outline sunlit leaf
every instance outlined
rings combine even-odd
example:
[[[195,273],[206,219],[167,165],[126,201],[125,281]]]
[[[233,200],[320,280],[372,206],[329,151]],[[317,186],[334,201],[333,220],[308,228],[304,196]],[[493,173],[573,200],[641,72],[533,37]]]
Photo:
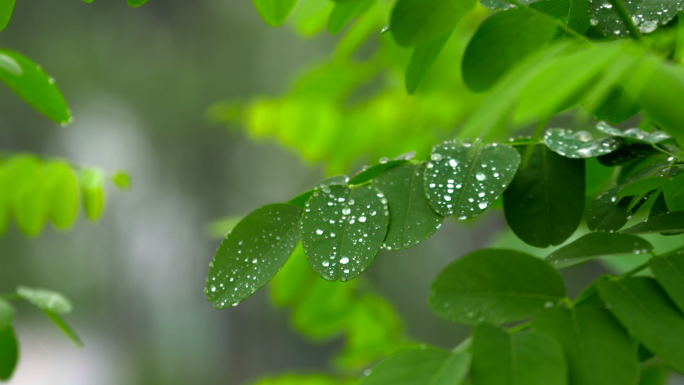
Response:
[[[100,218],[104,210],[105,204],[105,189],[104,185],[105,179],[102,171],[94,168],[85,168],[81,170],[79,178],[81,189],[81,197],[84,211],[88,219],[95,221]]]
[[[342,30],[349,22],[370,0],[348,0],[350,1],[337,2],[330,15],[328,23],[328,30],[330,34],[336,34]]]
[[[0,0],[0,31],[4,30],[10,21],[15,3],[15,0]]]
[[[442,36],[455,27],[463,16],[472,9],[476,2],[475,0],[398,0],[393,10],[390,23],[395,40],[402,46],[416,46]]]
[[[600,232],[596,232],[587,234],[571,243],[551,253],[545,260],[558,268],[564,268],[587,261],[611,255],[632,254],[637,254],[648,253],[654,248],[649,242],[640,237],[624,234]]]
[[[656,144],[671,138],[671,136],[664,132],[657,130],[650,132],[646,132],[637,128],[632,128],[625,131],[624,132],[610,126],[604,122],[599,122],[597,126],[598,130],[603,132],[612,136],[627,138],[636,140],[647,143]]]
[[[555,128],[547,130],[544,136],[544,143],[552,150],[560,155],[570,158],[592,158],[611,153],[619,148],[620,142],[612,138],[594,140],[590,133],[583,131],[574,132],[566,129]]]
[[[111,178],[114,185],[123,190],[127,190],[130,189],[131,185],[131,178],[130,176],[127,172],[123,171],[118,171],[113,174]]]
[[[387,358],[374,367],[369,375],[361,379],[359,385],[422,385],[426,384],[437,385],[460,385],[467,374],[470,363],[470,354],[464,353],[452,353],[442,350],[428,348],[416,350],[410,350],[396,354]]]
[[[78,194],[78,184],[75,175],[69,166],[62,162],[52,162],[46,166],[44,173],[45,175],[47,206],[48,215],[56,228],[65,229],[71,226],[75,219],[78,212],[79,203]]]
[[[252,0],[258,12],[267,23],[272,26],[278,26],[285,22],[285,21],[295,7],[297,0]],[[132,1],[140,1],[138,0],[129,0],[129,4]]]
[[[0,330],[0,380],[7,380],[12,376],[18,360],[19,349],[17,341],[12,327],[7,327]]]
[[[489,323],[494,324],[517,321],[531,316],[548,306],[552,306],[566,294],[563,280],[558,272],[546,262],[530,255],[510,250],[488,249],[481,249],[460,258],[446,267],[437,277],[431,286],[430,307],[436,314],[451,321],[467,324]]]
[[[637,104],[633,97],[632,97],[619,87],[614,87],[606,97],[593,109],[588,108],[588,111],[595,120],[604,120],[611,124],[616,124],[624,121],[636,115],[641,109]],[[586,108],[587,104],[586,103],[582,105]]]
[[[66,314],[71,312],[73,307],[70,301],[65,296],[60,293],[48,290],[23,287],[21,286],[17,288],[17,294],[23,299],[43,310],[47,310],[57,314]]]
[[[252,385],[349,385],[353,384],[354,380],[344,380],[325,375],[312,374],[306,375],[289,374],[278,377],[274,377],[264,378],[249,384]]]
[[[313,284],[301,301],[294,307],[292,315],[292,323],[294,328],[309,338],[316,340],[324,340],[342,334],[348,322],[348,317],[354,306],[354,290],[356,286],[356,281],[348,282],[332,282],[316,277]]]
[[[40,233],[47,215],[45,202],[44,185],[41,178],[42,174],[42,166],[40,161],[35,157],[26,155],[13,157],[8,161],[6,166],[5,181],[7,184],[6,190],[10,200],[14,216],[20,230],[27,236],[34,236]]]
[[[210,266],[205,292],[209,301],[217,308],[224,308],[236,305],[262,287],[277,273],[291,255],[299,241],[299,230],[302,209],[289,204],[271,204],[256,210],[241,220],[220,245]]]
[[[643,222],[622,231],[622,233],[629,234],[669,233],[684,232],[684,212],[672,212],[653,217],[648,219]]]

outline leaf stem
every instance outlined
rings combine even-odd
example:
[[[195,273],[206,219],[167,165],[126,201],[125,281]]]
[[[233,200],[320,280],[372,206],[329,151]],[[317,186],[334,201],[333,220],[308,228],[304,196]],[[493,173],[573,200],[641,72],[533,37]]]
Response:
[[[546,126],[550,118],[546,117],[547,118],[540,118],[532,137],[531,142],[538,140],[543,130]],[[533,153],[535,144],[531,143],[526,146],[521,165],[521,169],[525,169]]]
[[[553,18],[558,27],[565,31],[567,33],[578,39],[584,43],[588,45],[593,45],[593,43],[584,36],[579,33],[561,22],[559,19]],[[516,0],[506,0],[510,3],[522,8],[524,8],[538,15],[542,15],[547,16],[547,14],[540,12],[535,9],[523,4]]]
[[[628,12],[626,8],[621,0],[609,0],[609,1],[615,9],[619,17],[622,21],[629,32],[631,36],[634,40],[640,41],[644,38],[634,24],[631,17]]]

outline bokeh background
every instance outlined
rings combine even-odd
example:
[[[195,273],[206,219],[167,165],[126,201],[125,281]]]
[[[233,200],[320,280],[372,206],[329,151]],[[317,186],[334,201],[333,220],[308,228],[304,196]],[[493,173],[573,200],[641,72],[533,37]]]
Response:
[[[17,2],[12,22],[0,36],[0,45],[21,52],[42,65],[57,81],[77,119],[73,125],[64,129],[39,115],[4,87],[0,87],[0,150],[25,151],[66,158],[78,165],[95,165],[109,170],[126,169],[133,177],[133,188],[128,193],[109,189],[106,213],[98,223],[89,223],[82,217],[68,234],[46,227],[38,238],[26,239],[13,227],[0,241],[0,292],[12,291],[17,285],[44,287],[62,292],[74,301],[75,312],[66,317],[85,341],[85,348],[76,348],[33,308],[21,305],[16,326],[21,345],[21,359],[11,385],[240,384],[267,374],[329,370],[332,354],[342,346],[342,338],[321,344],[310,342],[290,329],[287,311],[273,308],[264,289],[236,308],[218,311],[206,301],[203,291],[209,261],[221,240],[211,236],[206,225],[222,217],[243,215],[264,204],[290,199],[326,175],[325,165],[302,160],[296,151],[269,140],[255,143],[239,132],[209,122],[206,111],[216,100],[247,100],[259,96],[276,96],[287,92],[295,77],[313,63],[326,61],[337,39],[326,34],[304,40],[289,28],[269,28],[260,18],[249,0],[153,0],[139,9],[129,8],[123,0],[97,0],[90,5],[74,0],[25,0]],[[435,237],[408,251],[381,253],[366,274],[379,293],[388,298],[402,317],[409,335],[419,341],[449,348],[459,343],[470,330],[435,317],[426,306],[430,282],[443,267],[466,252],[492,244],[523,248],[506,230],[502,212],[492,210],[467,225],[448,221]],[[607,269],[596,262],[565,270],[573,295]]]

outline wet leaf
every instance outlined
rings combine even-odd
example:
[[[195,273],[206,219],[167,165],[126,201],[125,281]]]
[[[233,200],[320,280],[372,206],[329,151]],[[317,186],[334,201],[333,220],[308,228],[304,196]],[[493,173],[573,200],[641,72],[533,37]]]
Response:
[[[512,334],[493,326],[484,324],[476,327],[474,331],[472,347],[473,361],[471,372],[471,378],[476,385],[567,385],[567,366],[562,348],[555,339],[547,335],[531,332]]]
[[[585,165],[584,160],[563,157],[551,151],[543,144],[536,144],[526,166],[519,169],[514,179],[504,193],[504,208],[507,222],[516,235],[527,244],[542,248],[563,243],[574,233],[582,220],[585,200]],[[520,147],[523,152],[525,147]]]
[[[294,8],[298,0],[252,0],[257,10],[266,23],[272,26],[278,26],[283,24]]]
[[[473,91],[480,92],[488,89],[506,72],[523,58],[550,43],[557,31],[557,25],[553,19],[543,14],[534,12],[523,8],[518,8],[497,13],[485,20],[480,26],[468,45],[463,58],[462,70],[464,83]]]
[[[663,131],[655,130],[651,132],[646,132],[637,128],[632,128],[625,131],[624,132],[610,126],[604,122],[600,122],[596,125],[598,130],[612,136],[626,138],[648,143],[656,144],[671,138],[672,137]]]
[[[384,194],[389,203],[390,221],[385,243],[389,249],[396,250],[410,248],[432,236],[440,228],[444,218],[438,215],[433,209],[425,196],[424,187],[424,175],[426,164],[407,164],[388,170],[382,174],[373,181],[373,187]]]
[[[660,26],[666,24],[675,17],[682,4],[681,0],[634,0],[624,2],[628,12],[632,17],[632,21],[642,33],[647,34],[653,32]],[[599,1],[595,2],[591,2],[588,9],[592,25],[605,36],[610,37],[628,37],[629,33],[626,27],[619,17],[617,12],[609,1]]]
[[[671,212],[650,218],[641,223],[627,229],[620,231],[625,234],[639,234],[662,233],[671,233],[684,232],[684,212]]]
[[[0,380],[7,380],[12,376],[18,360],[19,349],[17,341],[12,327],[7,327],[0,330]]]
[[[6,300],[0,299],[0,329],[4,329],[12,325],[15,315],[15,310],[13,306]]]
[[[350,1],[336,2],[329,19],[328,24],[328,30],[330,34],[338,34],[366,4],[369,0],[348,0]]]
[[[593,140],[592,135],[586,131],[581,131],[574,133],[570,130],[556,128],[547,130],[544,136],[544,143],[552,150],[562,156],[570,158],[592,158],[611,153],[619,148],[620,142],[612,138]]]
[[[15,3],[15,0],[0,0],[0,31],[4,30],[10,21]]]
[[[586,219],[588,228],[593,231],[603,231],[612,232],[621,229],[627,222],[630,214],[628,210],[629,200],[618,200],[618,193],[621,186],[618,186],[598,196],[590,205],[587,212]]]
[[[205,292],[209,301],[217,308],[224,308],[236,305],[262,287],[279,271],[293,252],[299,241],[299,229],[302,212],[301,208],[288,204],[271,204],[259,208],[242,219],[226,237],[219,247],[210,266]]]
[[[520,155],[515,149],[509,146],[496,144],[480,146],[474,146],[466,142],[447,142],[433,147],[431,159],[427,164],[425,175],[426,195],[433,209],[443,216],[448,217],[454,216],[462,220],[474,217],[486,210],[503,192],[512,181],[520,163]]]
[[[568,362],[570,383],[574,385],[599,385],[636,384],[639,376],[638,362],[636,352],[636,346],[632,342],[627,332],[607,310],[597,305],[587,305],[571,309],[563,308],[546,309],[535,316],[532,323],[532,330],[553,336],[562,346]]]
[[[659,283],[672,300],[683,313],[684,311],[684,248],[669,255],[654,258],[649,261],[649,265],[652,271]]]
[[[443,35],[425,43],[419,45],[415,48],[408,68],[406,74],[406,86],[407,92],[410,96],[415,92],[438,57],[449,39],[453,31],[451,30]]]
[[[587,14],[588,0],[546,0],[532,4],[530,7],[538,11],[549,15],[557,19],[567,27],[577,32],[581,35],[585,35],[590,26],[589,19]],[[569,36],[567,32],[560,30],[558,31],[563,40]]]
[[[326,186],[341,185],[345,185],[350,182],[350,178],[348,176],[344,175],[336,175],[327,178],[320,182],[316,184],[313,188],[314,189],[321,188]]]
[[[392,12],[390,25],[391,25],[393,38],[402,46],[415,46],[426,43],[445,34],[456,26],[462,17],[474,7],[476,0],[398,0]]]
[[[482,249],[471,253],[453,262],[441,271],[431,286],[430,307],[435,314],[452,321],[467,324],[489,323],[498,324],[516,321],[532,316],[540,310],[553,305],[565,296],[565,288],[563,280],[559,273],[547,263],[530,255],[510,250]]]
[[[47,310],[59,314],[66,314],[72,312],[72,304],[65,296],[60,293],[48,290],[23,287],[21,286],[17,288],[17,294],[23,299],[37,307],[43,310]]]
[[[652,145],[643,143],[625,143],[623,142],[617,150],[605,155],[600,156],[597,158],[601,164],[611,167],[622,166],[627,166],[648,158],[659,153]],[[620,141],[624,141],[621,138]]]
[[[68,125],[71,121],[71,116],[67,104],[51,78],[36,64],[29,59],[18,53],[7,49],[0,49],[0,79],[11,89],[18,95],[37,110],[54,121],[63,125]]]
[[[567,267],[606,256],[626,254],[640,254],[647,253],[653,250],[653,246],[647,241],[642,238],[636,236],[614,233],[596,232],[587,234],[567,245],[551,253],[545,260],[558,268],[563,268]]]
[[[374,367],[369,375],[361,379],[359,385],[423,385],[427,384],[436,385],[459,385],[467,375],[470,362],[470,354],[464,353],[452,353],[442,350],[430,348],[415,350],[410,350],[395,354],[382,361]]]
[[[387,233],[388,217],[387,198],[371,187],[348,188],[340,186],[327,186],[317,191],[307,203],[302,223],[302,243],[310,264],[315,271],[324,278],[333,281],[339,280],[346,281],[358,276],[372,263],[380,249]]]
[[[361,171],[349,180],[349,185],[357,185],[365,183],[374,179],[383,173],[384,171],[397,166],[407,163],[407,161],[403,160],[391,160],[367,168]]]
[[[611,311],[630,332],[650,350],[657,354],[661,359],[677,371],[684,372],[684,366],[684,316],[671,301],[655,279],[644,277],[633,277],[618,281],[606,281],[599,284],[599,290],[601,297]]]

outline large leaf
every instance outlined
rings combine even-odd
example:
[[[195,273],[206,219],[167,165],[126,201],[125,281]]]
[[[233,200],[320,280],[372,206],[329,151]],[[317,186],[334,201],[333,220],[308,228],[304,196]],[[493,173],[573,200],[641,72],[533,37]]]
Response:
[[[570,130],[562,129],[550,129],[546,131],[543,139],[545,144],[552,150],[562,156],[570,158],[592,158],[611,153],[619,148],[620,142],[612,138],[594,140],[591,134],[584,131],[574,132]]]
[[[13,10],[15,4],[15,0],[0,0],[0,31],[4,30],[11,18]]]
[[[649,261],[649,265],[656,278],[662,287],[667,293],[672,300],[683,313],[684,311],[684,249],[676,251],[672,254],[654,258]]]
[[[15,316],[15,310],[13,306],[6,300],[0,299],[0,329],[3,329],[7,327],[11,326]]]
[[[12,376],[18,360],[19,347],[12,327],[7,327],[0,330],[0,380],[7,380]]]
[[[463,16],[475,6],[476,0],[398,0],[392,12],[391,19],[391,29],[395,40],[402,46],[417,46],[442,36],[455,27]]]
[[[590,26],[590,21],[587,12],[588,0],[544,0],[529,6],[538,11],[549,15],[557,19],[566,26],[582,35],[586,33]],[[559,30],[563,39],[567,38],[569,34],[563,30]]]
[[[443,216],[449,217],[454,216],[462,220],[474,217],[487,209],[503,192],[513,179],[520,163],[520,155],[514,148],[504,145],[472,145],[466,142],[447,142],[434,147],[425,175],[426,194],[434,210]]]
[[[496,13],[482,23],[470,42],[464,54],[462,67],[464,83],[473,91],[484,91],[488,89],[506,72],[524,57],[550,43],[557,31],[557,26],[553,19],[543,14],[534,12],[524,8],[518,8]]]
[[[71,116],[67,104],[51,78],[36,64],[29,59],[18,53],[7,49],[0,49],[0,79],[12,90],[37,110],[54,121],[63,125],[68,125],[71,121]]]
[[[302,223],[302,243],[310,264],[315,271],[325,279],[346,281],[358,276],[370,265],[381,248],[386,235],[389,215],[387,201],[383,194],[368,186],[353,188],[338,186],[326,186],[316,192],[307,203]]]
[[[628,328],[630,332],[650,350],[655,353],[665,362],[677,371],[684,372],[684,316],[671,301],[655,279],[644,277],[633,277],[620,281],[604,281],[599,284],[599,290],[601,297],[614,315]]]
[[[450,30],[442,36],[436,38],[432,40],[417,46],[414,50],[409,66],[406,73],[406,87],[408,94],[413,94],[417,89],[432,66],[448,41],[453,31]]]
[[[426,165],[407,164],[386,171],[373,181],[373,187],[384,193],[388,200],[391,220],[389,226],[385,243],[388,249],[395,250],[410,248],[427,239],[440,228],[444,218],[438,215],[431,207],[424,194],[424,174]]]
[[[512,334],[493,326],[485,325],[478,325],[474,331],[472,347],[473,361],[471,372],[471,376],[474,385],[566,385],[568,370],[562,348],[555,339],[547,335],[531,332]]]
[[[547,263],[530,255],[510,250],[482,249],[471,253],[453,262],[440,272],[431,287],[431,295],[429,301],[432,311],[444,318],[458,323],[471,324],[485,323],[497,324],[516,321],[532,316],[540,310],[552,306],[565,296],[565,288],[563,280],[559,273]]]
[[[205,292],[209,301],[218,309],[236,305],[262,287],[277,273],[291,255],[299,241],[299,229],[302,212],[301,208],[288,204],[271,204],[256,210],[240,221],[220,245],[210,266]]]
[[[382,361],[372,369],[371,373],[360,381],[359,385],[439,385],[460,385],[467,374],[470,362],[470,354],[464,353],[452,353],[442,350],[428,348],[417,350],[410,350],[393,355]]]
[[[623,234],[602,232],[596,232],[587,234],[571,243],[555,251],[546,257],[546,261],[558,268],[564,268],[587,261],[611,255],[632,254],[639,254],[651,252],[653,247],[650,243],[642,238],[635,236]]]
[[[617,384],[636,385],[639,375],[636,348],[626,331],[607,310],[597,305],[587,305],[571,309],[563,308],[546,309],[535,316],[532,325],[533,330],[553,336],[561,343],[568,361],[570,384],[575,385],[613,385]]]
[[[520,239],[531,245],[542,248],[563,243],[573,234],[582,220],[585,200],[585,164],[584,160],[563,157],[550,150],[543,144],[536,144],[526,166],[519,169],[514,179],[504,193],[504,207],[507,223]]]
[[[17,294],[23,299],[43,310],[47,310],[57,314],[66,314],[71,312],[73,307],[70,301],[65,296],[60,293],[48,290],[24,287],[21,286],[17,288]]]
[[[660,215],[648,219],[643,222],[622,231],[622,233],[629,234],[639,234],[662,233],[666,234],[684,232],[684,212],[673,212]]]
[[[272,26],[278,26],[285,22],[285,21],[294,8],[298,0],[253,0],[255,7],[266,23]]]

